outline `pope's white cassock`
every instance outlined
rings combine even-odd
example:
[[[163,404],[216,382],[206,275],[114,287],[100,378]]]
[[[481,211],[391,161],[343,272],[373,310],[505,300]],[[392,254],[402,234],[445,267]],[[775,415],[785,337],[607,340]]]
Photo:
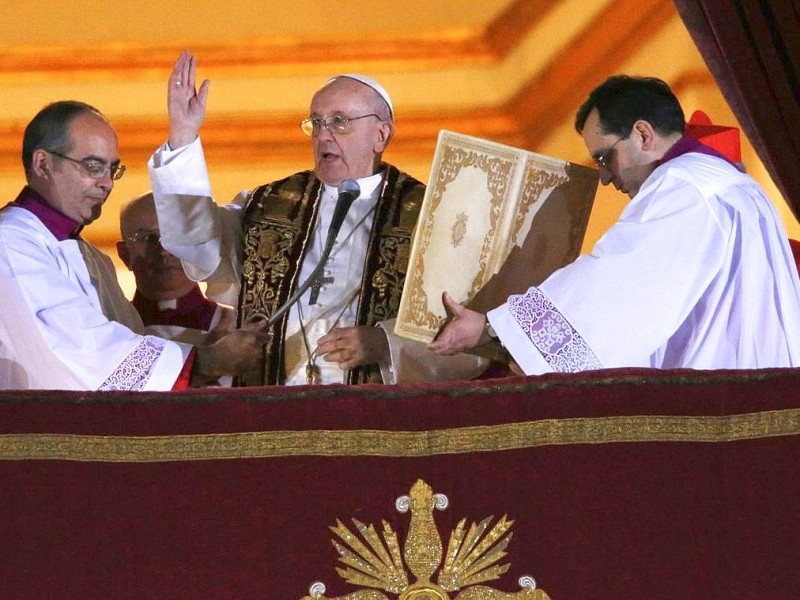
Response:
[[[153,154],[148,165],[164,247],[182,260],[186,273],[192,280],[208,282],[207,295],[218,302],[236,306],[243,259],[242,210],[247,194],[243,192],[227,205],[219,206],[213,200],[201,142],[198,138],[189,145],[173,150],[166,143]],[[371,231],[383,179],[383,173],[357,180],[362,191],[348,212],[324,269],[325,282],[312,301],[310,288],[290,310],[285,339],[287,385],[308,384],[306,369],[310,359],[320,369],[321,383],[346,383],[346,373],[338,365],[314,356],[318,340],[335,327],[349,327],[355,325],[359,291]],[[471,378],[479,374],[487,362],[475,356],[439,357],[425,349],[424,344],[402,340],[392,334],[394,323],[391,319],[378,325],[387,333],[392,363],[380,365],[384,383],[406,382],[433,379]],[[299,281],[304,283],[319,261],[338,196],[336,187],[325,185],[313,240],[304,258]]]
[[[707,369],[788,367],[800,365],[800,285],[786,234],[773,205],[755,181],[719,158],[691,151],[659,165],[626,207],[617,223],[599,240],[592,252],[551,275],[546,281],[488,313],[489,321],[524,373],[565,372],[618,367],[639,367]]]
[[[9,206],[0,212],[0,288],[4,306],[0,313],[0,389],[111,390],[171,390],[192,347],[136,332],[144,331],[141,319],[120,290],[111,260],[90,244],[79,239],[58,240],[36,216],[24,208]]]

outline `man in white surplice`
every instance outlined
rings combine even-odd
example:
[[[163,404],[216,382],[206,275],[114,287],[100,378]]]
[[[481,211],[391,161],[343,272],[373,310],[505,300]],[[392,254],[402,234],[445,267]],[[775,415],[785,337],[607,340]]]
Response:
[[[631,198],[616,224],[597,242],[592,252],[551,275],[546,281],[484,315],[444,300],[457,315],[428,347],[444,354],[468,349],[499,339],[526,374],[578,371],[617,367],[689,368],[706,369],[791,367],[800,365],[800,285],[786,234],[773,205],[758,184],[715,150],[684,134],[684,115],[676,97],[662,80],[615,75],[596,88],[577,112],[576,127],[600,170],[602,184],[612,184]]]
[[[24,131],[22,157],[27,184],[15,200],[0,210],[0,294],[4,304],[0,316],[0,389],[118,390],[177,390],[214,380],[221,375],[234,375],[249,368],[250,359],[259,356],[263,333],[233,331],[208,348],[195,348],[143,333],[141,320],[119,287],[110,259],[80,237],[84,227],[100,216],[103,205],[126,168],[120,164],[117,137],[109,122],[94,108],[80,101],[59,101],[42,108]]]
[[[361,190],[345,218],[322,275],[288,311],[270,327],[264,370],[239,378],[238,385],[392,382],[476,377],[486,365],[484,360],[468,355],[444,362],[420,343],[399,340],[392,332],[407,265],[411,236],[424,192],[423,184],[380,159],[394,132],[393,108],[388,93],[375,81],[362,75],[350,74],[333,77],[312,97],[310,116],[300,126],[311,139],[316,167],[257,188],[222,207],[213,201],[199,133],[204,118],[209,82],[196,86],[196,66],[194,56],[184,51],[176,63],[168,84],[169,141],[156,151],[148,164],[164,246],[181,259],[190,278],[207,281],[210,298],[237,306],[239,323],[269,319],[318,264],[338,196],[337,185],[345,179],[357,180]]]

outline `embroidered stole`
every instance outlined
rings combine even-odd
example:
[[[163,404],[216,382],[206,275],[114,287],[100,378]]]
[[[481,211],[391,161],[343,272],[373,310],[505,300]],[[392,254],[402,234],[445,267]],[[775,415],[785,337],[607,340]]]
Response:
[[[317,221],[323,186],[311,170],[254,189],[248,198],[243,215],[244,253],[241,289],[238,304],[239,326],[266,319],[288,299],[299,283],[300,265],[312,240],[313,226]],[[410,254],[411,236],[420,210],[425,188],[424,184],[386,163],[380,166],[386,173],[369,241],[363,278],[360,287],[357,312],[357,325],[374,326],[377,322],[395,317],[398,310]],[[268,385],[285,383],[286,375],[284,365],[284,338],[289,310],[268,331],[269,340],[262,367],[258,373],[250,373],[238,378],[236,385]],[[348,383],[382,382],[378,365],[368,365],[348,372]]]

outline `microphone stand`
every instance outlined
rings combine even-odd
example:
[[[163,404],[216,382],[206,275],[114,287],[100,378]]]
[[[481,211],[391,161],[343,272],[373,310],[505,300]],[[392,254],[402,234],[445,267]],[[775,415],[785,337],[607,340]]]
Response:
[[[267,328],[271,327],[289,308],[297,302],[318,277],[326,265],[339,231],[343,223],[344,218],[352,203],[360,194],[360,188],[357,182],[353,180],[344,180],[338,186],[339,195],[322,253],[316,266],[307,278],[289,298],[286,302],[279,307],[269,318],[267,322]],[[270,353],[268,349],[272,342],[270,333],[270,338],[264,349],[262,385],[266,385],[270,378]]]
[[[328,258],[332,250],[338,231],[329,230],[328,238],[318,263],[305,281],[300,285],[292,296],[272,314],[268,320],[268,326],[273,325],[305,292],[309,288],[325,267]]]
[[[338,232],[334,231],[332,237],[329,230],[328,239],[319,261],[309,276],[297,289],[294,294],[271,315],[267,322],[268,329],[299,299],[318,277],[322,271],[332,250],[335,237]],[[262,385],[267,385],[271,377],[271,366],[270,348],[272,344],[273,333],[270,332],[267,343],[263,347],[264,349],[262,361],[263,366],[262,375]]]

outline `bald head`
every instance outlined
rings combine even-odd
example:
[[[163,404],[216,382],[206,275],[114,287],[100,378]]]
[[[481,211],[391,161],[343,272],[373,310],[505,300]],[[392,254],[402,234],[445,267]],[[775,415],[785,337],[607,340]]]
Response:
[[[139,229],[153,229],[158,230],[158,223],[156,214],[154,198],[152,192],[148,192],[132,199],[124,204],[120,212],[120,229],[123,240],[129,238]]]
[[[177,299],[190,291],[196,285],[186,275],[179,260],[160,245],[159,227],[153,194],[148,192],[131,200],[124,205],[120,213],[120,230],[123,238],[117,245],[119,256],[134,275],[138,292],[147,298],[157,301]]]

